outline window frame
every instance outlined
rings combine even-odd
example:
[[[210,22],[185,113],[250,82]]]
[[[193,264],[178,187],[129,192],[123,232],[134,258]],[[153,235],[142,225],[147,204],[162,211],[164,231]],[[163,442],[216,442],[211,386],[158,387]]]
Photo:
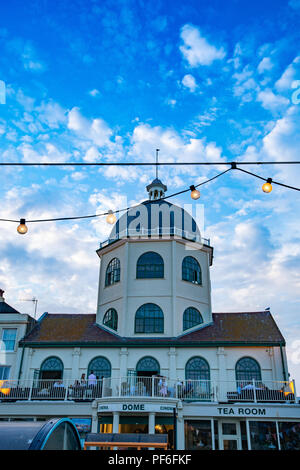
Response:
[[[115,257],[111,259],[106,268],[105,277],[105,287],[108,287],[120,282],[120,277],[121,273],[120,262],[119,258]]]
[[[261,382],[262,380],[261,367],[258,361],[252,357],[248,356],[244,356],[239,359],[238,360],[235,365],[235,378],[237,383],[253,381],[253,379],[257,382]],[[256,370],[249,369],[246,368],[238,370],[239,364],[239,363],[243,361],[250,361],[256,366]],[[251,376],[256,375],[256,378]],[[238,377],[239,374],[243,374],[239,376]]]
[[[145,303],[138,308],[135,315],[135,328],[134,332],[139,334],[164,333],[164,315],[162,310],[157,304],[151,303]],[[155,310],[153,307],[151,311],[148,306],[155,306]]]
[[[2,331],[2,342],[4,343],[6,352],[14,352],[15,350],[16,342],[17,340],[18,328],[3,328]],[[7,331],[13,331],[15,332],[15,336],[14,339],[6,339],[4,338],[5,332],[9,332]],[[12,343],[13,341],[13,347],[11,348],[7,348],[7,343]]]
[[[185,366],[185,379],[195,381],[193,380],[204,381],[210,381],[210,367],[208,361],[204,358],[200,356],[195,356],[190,358],[187,362]],[[200,378],[198,377],[192,377],[193,374],[190,373],[194,370],[192,369],[188,369],[189,364],[196,360],[200,360],[205,368],[204,367],[199,369],[200,374]],[[201,376],[202,372],[204,376],[202,378]]]
[[[103,325],[116,331],[118,330],[118,314],[115,308],[109,308],[105,313],[103,319]],[[109,315],[107,314],[111,314],[113,316],[108,320],[105,318]],[[111,325],[107,323],[111,321]]]
[[[198,260],[192,256],[187,256],[183,258],[182,263],[182,280],[192,283],[192,284],[201,286],[203,285],[202,280],[202,271],[201,266]],[[199,269],[193,269],[193,265],[198,268]],[[186,266],[186,262],[190,264],[190,266]]]
[[[152,251],[147,251],[139,256],[136,265],[136,279],[164,279],[164,261],[162,257],[159,253]],[[149,263],[141,263],[141,258],[151,254],[156,256],[158,262]]]
[[[89,376],[92,370],[93,370],[94,374],[99,376],[99,380],[102,378],[100,377],[109,378],[111,377],[112,367],[110,361],[104,356],[97,356],[93,358],[92,358],[89,363],[87,369],[87,377]],[[97,360],[101,360],[105,363],[106,361],[107,367],[102,369],[97,369],[93,363],[93,362]],[[100,374],[99,370],[106,371],[107,371],[107,376],[106,374],[105,376],[106,372],[103,373],[102,371]]]
[[[194,307],[190,306],[185,309],[183,313],[183,331],[185,331],[199,325],[204,323],[203,318],[199,310]],[[192,320],[188,320],[184,317],[188,314],[191,313],[191,310],[198,313],[200,321],[196,321],[198,322],[192,324],[189,326],[185,326],[185,324],[189,323],[190,325],[191,321]]]

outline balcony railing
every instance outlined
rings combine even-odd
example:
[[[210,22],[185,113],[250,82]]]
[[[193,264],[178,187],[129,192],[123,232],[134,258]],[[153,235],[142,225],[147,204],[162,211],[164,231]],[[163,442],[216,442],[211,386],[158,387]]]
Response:
[[[94,383],[81,383],[77,380],[43,380],[45,379],[26,381],[4,380],[0,381],[0,401],[5,402],[28,401],[51,401],[55,400],[74,401],[89,401],[102,398],[122,398],[145,397],[165,399],[171,398],[186,401],[196,401],[229,403],[242,402],[264,403],[268,402],[283,403],[296,403],[295,381],[260,382],[253,380],[249,382],[217,382],[206,380],[189,380],[181,381],[168,379],[164,380],[158,377],[139,377],[131,376],[118,378],[105,378]]]
[[[156,228],[152,229],[141,228],[141,230],[131,229],[126,229],[120,232],[116,233],[116,237],[108,239],[101,243],[100,244],[100,249],[123,238],[129,238],[133,239],[148,238],[149,236],[155,238],[161,236],[165,237],[164,238],[172,236],[177,236],[194,242],[201,243],[205,245],[210,245],[210,239],[203,238],[198,234],[194,232],[191,232],[173,227],[164,227],[160,228]]]

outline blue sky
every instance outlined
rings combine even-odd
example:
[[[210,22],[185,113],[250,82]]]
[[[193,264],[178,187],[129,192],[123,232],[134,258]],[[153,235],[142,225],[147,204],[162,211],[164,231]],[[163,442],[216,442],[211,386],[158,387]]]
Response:
[[[188,1],[184,4],[178,1],[88,1],[57,2],[43,1],[12,1],[1,6],[0,31],[0,79],[6,84],[6,101],[0,107],[0,160],[13,162],[66,161],[70,162],[155,161],[155,148],[160,148],[160,161],[265,161],[299,160],[300,74],[299,28],[300,24],[300,1]],[[300,253],[299,202],[298,193],[276,186],[270,195],[262,193],[260,180],[233,172],[202,188],[199,202],[204,205],[206,237],[210,238],[216,252],[212,271],[213,311],[256,311],[269,306],[288,344],[290,370],[300,383],[299,268]],[[108,236],[110,228],[102,219],[87,221],[30,225],[27,236],[17,236],[15,224],[1,223],[0,240],[0,281],[8,302],[23,311],[33,312],[33,306],[19,299],[34,297],[38,298],[38,312],[94,312],[96,308],[98,273],[98,258],[95,252],[99,242]],[[84,215],[122,207],[146,199],[145,187],[155,176],[152,168],[73,168],[2,168],[0,176],[1,218],[40,218]],[[214,175],[221,167],[165,167],[158,172],[171,194]],[[290,185],[299,186],[299,170],[295,167],[253,167],[249,170]],[[191,203],[187,194],[173,200],[180,205]]]

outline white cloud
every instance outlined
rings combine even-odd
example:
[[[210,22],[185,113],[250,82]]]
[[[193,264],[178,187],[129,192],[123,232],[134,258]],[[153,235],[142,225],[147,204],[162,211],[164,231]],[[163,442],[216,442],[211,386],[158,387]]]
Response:
[[[68,129],[75,131],[77,135],[81,138],[86,139],[91,142],[100,147],[110,145],[110,138],[112,135],[112,131],[102,118],[98,118],[90,120],[84,117],[80,112],[79,108],[75,107],[68,113]]]
[[[184,76],[182,80],[182,85],[183,83],[184,87],[188,88],[192,93],[195,92],[196,88],[197,88],[197,84],[195,79],[193,75],[188,74]]]
[[[287,107],[290,103],[288,99],[284,97],[279,95],[275,95],[271,89],[266,89],[264,90],[259,92],[257,96],[257,100],[261,102],[263,107],[266,109],[273,111]]]
[[[185,58],[188,62],[191,67],[196,67],[202,65],[210,65],[216,60],[220,60],[224,58],[226,54],[222,46],[219,50],[214,46],[209,43],[202,35],[199,29],[191,25],[187,24],[182,27],[180,36],[184,44],[180,46],[180,50]]]
[[[259,64],[257,68],[259,74],[263,73],[272,69],[274,65],[269,57],[264,57]]]
[[[97,89],[93,89],[89,91],[89,95],[93,97],[99,96],[100,94],[99,90]]]
[[[300,64],[300,56],[297,56],[290,65],[289,65],[275,84],[276,89],[280,91],[282,91],[287,90],[292,88],[292,83],[295,78],[296,78],[297,64]]]

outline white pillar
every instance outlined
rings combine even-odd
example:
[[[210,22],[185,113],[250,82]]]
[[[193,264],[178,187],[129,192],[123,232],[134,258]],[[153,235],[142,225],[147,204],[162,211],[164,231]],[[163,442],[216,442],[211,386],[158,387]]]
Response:
[[[119,412],[115,411],[113,413],[113,433],[119,433]]]
[[[223,347],[219,347],[217,350],[218,366],[218,384],[219,382],[218,394],[217,399],[220,401],[227,401],[227,372],[225,355],[225,350]]]
[[[120,353],[119,351],[120,357],[120,366],[119,377],[121,378],[125,378],[127,375],[127,365],[128,349],[126,348],[121,348]]]
[[[168,354],[169,356],[169,379],[176,381],[177,376],[176,371],[176,354],[177,356],[176,350],[174,347],[170,347]],[[171,384],[170,384],[171,386],[173,385]]]
[[[155,413],[149,413],[148,422],[148,433],[151,434],[155,434]]]
[[[73,380],[79,379],[79,361],[81,353],[81,349],[77,347],[75,347],[74,349],[73,347],[72,360],[72,366],[71,377],[69,377]]]
[[[178,409],[177,416],[177,450],[184,450],[185,448],[185,441],[184,422],[183,413],[182,409]]]

